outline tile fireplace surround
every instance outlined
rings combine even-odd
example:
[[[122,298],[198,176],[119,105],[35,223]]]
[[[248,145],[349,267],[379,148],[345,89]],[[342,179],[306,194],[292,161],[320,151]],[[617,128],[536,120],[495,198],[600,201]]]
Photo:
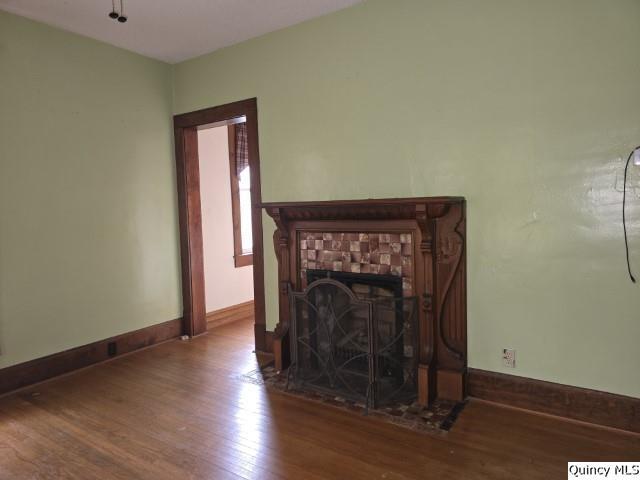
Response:
[[[466,255],[465,202],[463,197],[425,197],[420,198],[310,202],[266,203],[262,205],[275,222],[274,245],[278,262],[279,292],[279,321],[274,333],[274,351],[277,370],[287,368],[289,360],[289,289],[300,291],[307,287],[306,270],[313,269],[399,276],[402,280],[403,296],[419,296],[419,336],[418,401],[424,405],[435,399],[462,400],[465,395],[465,378],[467,366],[466,301]]]

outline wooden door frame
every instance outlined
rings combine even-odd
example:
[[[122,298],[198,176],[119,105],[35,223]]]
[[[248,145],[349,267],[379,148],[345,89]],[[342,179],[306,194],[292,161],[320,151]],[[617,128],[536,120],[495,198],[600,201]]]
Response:
[[[182,269],[183,327],[184,335],[196,336],[207,332],[205,298],[202,225],[197,133],[198,128],[206,125],[228,121],[240,117],[246,117],[249,161],[251,172],[254,301],[255,307],[255,346],[257,351],[267,351],[265,311],[263,232],[262,223],[260,168],[258,138],[257,100],[253,98],[174,116],[175,148]]]

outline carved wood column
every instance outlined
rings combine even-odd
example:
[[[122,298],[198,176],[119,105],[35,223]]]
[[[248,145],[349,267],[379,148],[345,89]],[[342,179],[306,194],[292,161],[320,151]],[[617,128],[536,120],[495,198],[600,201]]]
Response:
[[[437,342],[436,348],[437,362],[437,390],[440,397],[458,401],[463,399],[465,395],[464,389],[466,366],[466,284],[465,253],[465,216],[464,203],[460,202],[449,206],[445,214],[436,219],[436,229],[437,233],[435,237],[436,263],[435,267],[438,289],[436,300],[436,319],[435,326]]]
[[[277,227],[273,237],[275,253],[278,261],[278,284],[279,306],[279,321],[274,332],[274,361],[276,370],[280,371],[288,366],[289,356],[288,338],[289,324],[289,303],[288,292],[291,281],[290,275],[289,256],[289,232],[284,213],[281,208],[267,209],[267,213],[272,217]]]
[[[429,217],[426,204],[417,204],[415,211],[415,216],[421,235],[421,240],[419,246],[420,257],[415,261],[421,261],[423,269],[422,273],[423,277],[422,281],[417,282],[416,286],[423,285],[422,291],[416,291],[420,304],[419,312],[420,316],[420,344],[418,374],[418,402],[422,405],[427,405],[435,396],[435,371],[433,360],[435,354],[434,329],[434,305],[433,300],[435,292],[433,250],[434,224]]]

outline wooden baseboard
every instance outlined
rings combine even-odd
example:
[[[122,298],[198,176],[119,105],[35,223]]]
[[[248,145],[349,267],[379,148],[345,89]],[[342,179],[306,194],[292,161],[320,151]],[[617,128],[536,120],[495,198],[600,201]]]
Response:
[[[640,399],[604,392],[527,378],[475,369],[468,369],[467,391],[469,396],[497,403],[591,423],[633,432],[640,433]]]
[[[254,317],[254,301],[251,300],[246,302],[207,313],[206,317],[208,330],[228,323]]]
[[[181,335],[183,327],[181,318],[179,318],[95,342],[68,350],[4,368],[0,370],[0,395],[15,390],[76,370],[140,349],[176,338]]]

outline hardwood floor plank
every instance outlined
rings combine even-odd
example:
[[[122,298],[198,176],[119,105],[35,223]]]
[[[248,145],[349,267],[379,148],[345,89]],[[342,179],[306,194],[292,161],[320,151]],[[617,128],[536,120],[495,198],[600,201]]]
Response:
[[[173,341],[0,398],[0,478],[84,479],[173,479],[177,478],[239,480],[270,479],[373,479],[405,480],[430,478],[445,479],[535,479],[564,478],[567,461],[637,461],[640,456],[640,435],[596,427],[479,401],[470,401],[449,434],[427,435],[407,430],[378,420],[266,389],[243,379],[242,375],[259,367],[253,351],[253,323],[248,319],[213,328],[209,333],[186,342]]]

